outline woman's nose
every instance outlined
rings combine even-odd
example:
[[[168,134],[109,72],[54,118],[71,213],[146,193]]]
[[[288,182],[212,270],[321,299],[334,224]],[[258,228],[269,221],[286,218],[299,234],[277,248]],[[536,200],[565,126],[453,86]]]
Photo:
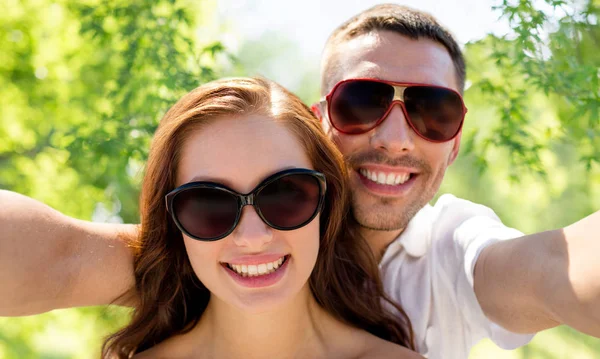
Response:
[[[247,204],[242,211],[240,221],[233,234],[234,243],[239,246],[251,247],[251,249],[260,249],[272,240],[273,229],[266,224],[260,217],[253,206]]]

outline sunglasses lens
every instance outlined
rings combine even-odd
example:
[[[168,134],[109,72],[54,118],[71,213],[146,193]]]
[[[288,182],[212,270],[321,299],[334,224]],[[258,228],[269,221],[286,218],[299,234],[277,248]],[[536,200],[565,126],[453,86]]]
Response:
[[[298,228],[308,223],[313,218],[317,211],[320,199],[321,189],[318,179],[311,175],[307,174],[291,174],[280,178],[272,182],[262,189],[256,198],[256,204],[266,221],[273,226],[288,230]]]
[[[367,132],[374,128],[387,112],[394,99],[394,87],[387,83],[368,80],[352,80],[340,84],[333,92],[329,106],[330,119],[334,127],[340,131],[349,134],[358,134]],[[409,122],[420,135],[429,140],[443,142],[454,138],[460,129],[464,116],[464,108],[462,100],[459,94],[449,89],[427,86],[409,86],[404,90],[403,98]]]
[[[427,139],[434,141],[447,141],[453,138],[458,132],[461,126],[464,115],[463,104],[460,96],[456,93],[448,89],[424,86],[407,87],[404,93],[404,101],[409,120],[412,124],[414,129]]]
[[[345,133],[354,134],[364,133],[374,128],[378,120],[382,118],[392,102],[394,94],[394,88],[390,85],[385,83],[370,81],[357,80],[343,83],[337,87],[331,98],[330,111],[330,119],[334,127]]]
[[[180,193],[173,199],[173,209],[176,217],[182,227],[190,234],[200,239],[209,240],[220,237],[228,232],[234,226],[238,212],[238,201],[236,197],[225,191],[212,188],[191,188]]]

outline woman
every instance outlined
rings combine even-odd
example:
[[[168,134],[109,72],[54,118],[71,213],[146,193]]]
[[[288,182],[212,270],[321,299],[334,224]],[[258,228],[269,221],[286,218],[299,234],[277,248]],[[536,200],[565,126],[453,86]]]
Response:
[[[366,243],[357,236],[353,223],[341,223],[349,217],[346,173],[341,154],[325,137],[318,122],[298,98],[276,84],[260,79],[232,79],[212,82],[193,90],[172,107],[162,120],[154,137],[141,193],[141,235],[132,243],[137,250],[135,270],[137,304],[131,323],[105,341],[104,352],[105,357],[176,358],[300,357],[305,358],[420,357],[406,348],[414,348],[410,323],[403,311],[385,297],[378,275],[378,268]],[[402,314],[392,315],[391,308]]]

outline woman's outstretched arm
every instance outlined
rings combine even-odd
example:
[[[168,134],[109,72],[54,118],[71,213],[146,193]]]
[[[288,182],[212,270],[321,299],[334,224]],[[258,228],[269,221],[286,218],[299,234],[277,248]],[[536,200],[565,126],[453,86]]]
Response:
[[[127,239],[136,235],[137,227],[133,225],[111,224],[102,224],[79,220],[66,216],[44,204],[28,197],[10,191],[0,190],[0,287],[2,291],[0,298],[0,316],[21,316],[35,314],[61,308],[108,304],[114,301],[127,290],[133,286],[133,255],[127,245]],[[127,305],[131,302],[120,298],[115,304]]]

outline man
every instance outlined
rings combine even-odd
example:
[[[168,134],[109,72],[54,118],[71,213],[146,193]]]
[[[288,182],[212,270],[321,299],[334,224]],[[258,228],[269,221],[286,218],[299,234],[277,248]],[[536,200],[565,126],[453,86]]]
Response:
[[[401,304],[411,319],[418,351],[430,358],[467,358],[470,348],[483,337],[489,337],[502,347],[513,348],[528,343],[533,333],[564,323],[591,335],[600,335],[600,265],[593,257],[600,248],[600,211],[565,229],[527,236],[504,226],[491,209],[448,195],[442,196],[433,207],[427,204],[438,190],[446,169],[455,159],[458,153],[465,109],[460,96],[464,87],[465,67],[461,52],[452,36],[429,15],[397,5],[380,5],[361,13],[338,28],[329,39],[324,52],[322,66],[322,94],[326,99],[314,107],[327,132],[350,163],[354,215],[362,227],[364,236],[379,259],[386,291]],[[0,297],[0,315],[26,315],[64,307],[105,304],[113,301],[133,284],[131,255],[119,236],[136,232],[135,226],[88,223],[68,218],[31,199],[8,192],[0,192],[0,200],[10,205],[0,207],[0,284],[8,294]]]

